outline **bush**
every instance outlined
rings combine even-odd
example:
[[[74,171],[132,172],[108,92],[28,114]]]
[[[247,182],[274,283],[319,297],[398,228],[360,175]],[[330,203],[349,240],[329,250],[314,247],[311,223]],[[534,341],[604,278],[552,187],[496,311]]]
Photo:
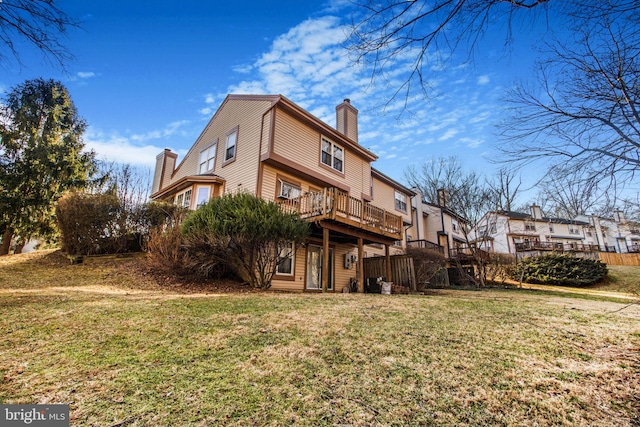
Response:
[[[185,210],[174,205],[161,202],[153,202],[125,207],[121,198],[112,192],[100,193],[83,193],[73,192],[67,194],[58,200],[56,207],[56,218],[61,235],[60,239],[63,251],[76,255],[110,254],[124,252],[139,251],[145,248],[151,232],[154,228],[163,229],[169,225],[180,222]]]
[[[294,248],[306,240],[309,232],[309,225],[296,214],[283,212],[277,204],[256,197],[248,193],[239,192],[212,199],[205,205],[188,215],[183,224],[182,229],[190,255],[197,259],[208,259],[210,263],[219,261],[232,268],[237,275],[255,287],[262,288],[269,288],[278,263],[284,262],[283,251],[292,241]],[[209,272],[210,268],[200,264],[200,267]]]
[[[163,229],[159,227],[154,228],[150,233],[147,246],[147,260],[150,267],[167,273],[176,274],[181,274],[186,265],[187,256],[186,251],[183,245],[183,238],[179,226],[169,226]]]
[[[59,199],[56,206],[56,218],[61,234],[60,240],[63,251],[76,255],[86,255],[123,252],[126,247],[126,238],[117,226],[118,218],[120,214],[120,204],[118,199],[115,195],[107,194],[87,194],[72,192]]]
[[[579,258],[569,255],[565,255],[550,254],[544,256],[528,258],[518,263],[512,277],[516,280],[520,280],[521,276],[524,282],[532,283],[558,285],[565,286],[587,286],[598,282],[604,279],[607,274],[607,269],[605,264],[598,260],[594,260],[585,258]]]
[[[443,270],[446,264],[446,260],[443,253],[430,249],[422,248],[408,247],[406,251],[408,255],[412,257],[414,262],[414,267],[417,285],[417,290],[421,291],[426,288],[437,287],[442,287],[431,282],[435,275]]]

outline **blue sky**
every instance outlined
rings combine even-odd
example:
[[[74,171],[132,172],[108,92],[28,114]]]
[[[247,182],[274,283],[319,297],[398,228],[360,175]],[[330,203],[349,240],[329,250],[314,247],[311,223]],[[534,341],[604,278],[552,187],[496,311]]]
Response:
[[[194,142],[227,93],[259,93],[282,94],[331,125],[335,125],[335,106],[347,97],[359,111],[360,143],[380,156],[374,167],[403,183],[403,171],[411,164],[419,165],[434,156],[459,155],[467,167],[489,172],[499,167],[487,161],[496,157],[494,125],[503,117],[501,98],[506,88],[529,74],[532,61],[532,42],[547,26],[535,24],[504,53],[505,27],[500,27],[489,32],[477,46],[472,64],[463,52],[459,52],[445,65],[434,62],[430,69],[433,100],[411,99],[408,110],[402,110],[402,102],[393,103],[384,109],[380,106],[390,95],[390,89],[379,84],[371,84],[369,70],[353,64],[342,45],[353,10],[346,0],[319,2],[283,0],[277,3],[251,0],[232,2],[184,0],[180,2],[161,0],[151,2],[62,0],[59,7],[83,21],[82,30],[71,30],[65,43],[76,58],[65,73],[53,67],[35,51],[23,51],[24,67],[13,63],[0,67],[0,90],[5,91],[27,79],[39,77],[60,79],[68,88],[80,114],[89,124],[84,140],[101,158],[152,167],[156,156],[165,146],[183,155]],[[397,67],[402,70],[403,60],[399,59]]]

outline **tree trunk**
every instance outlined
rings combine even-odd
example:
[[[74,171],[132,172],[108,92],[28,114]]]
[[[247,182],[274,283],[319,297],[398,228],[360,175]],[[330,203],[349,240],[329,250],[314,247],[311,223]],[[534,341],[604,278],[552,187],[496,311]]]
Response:
[[[25,239],[21,237],[16,243],[14,250],[14,254],[18,254],[22,253],[22,251],[25,245],[26,245],[26,241]]]
[[[0,256],[7,255],[9,254],[9,252],[13,235],[13,230],[11,227],[7,227],[4,232],[2,238],[2,243],[0,246]]]

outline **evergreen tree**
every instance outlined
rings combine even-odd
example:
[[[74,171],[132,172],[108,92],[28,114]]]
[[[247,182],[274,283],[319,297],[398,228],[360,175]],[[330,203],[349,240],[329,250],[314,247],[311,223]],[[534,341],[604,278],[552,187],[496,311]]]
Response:
[[[94,152],[85,151],[82,135],[87,123],[79,116],[66,88],[60,82],[52,80],[33,79],[11,89],[0,107],[0,228],[3,232],[0,255],[8,254],[13,237],[20,243],[35,237],[46,237],[54,232],[53,214],[55,201],[71,188],[80,188],[86,185],[94,168]]]

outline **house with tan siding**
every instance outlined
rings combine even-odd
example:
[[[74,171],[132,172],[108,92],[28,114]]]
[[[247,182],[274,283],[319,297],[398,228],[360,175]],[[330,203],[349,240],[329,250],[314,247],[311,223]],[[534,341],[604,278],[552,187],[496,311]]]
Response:
[[[272,282],[272,290],[317,291],[323,288],[340,292],[354,278],[363,276],[363,257],[401,253],[406,244],[405,230],[411,225],[411,198],[415,195],[412,191],[372,167],[378,156],[358,143],[358,111],[347,99],[336,107],[336,129],[330,126],[283,96],[277,95],[228,95],[180,163],[176,154],[167,149],[157,156],[151,198],[165,200],[193,209],[213,198],[230,192],[247,191],[259,197],[280,203],[283,209],[295,211],[310,222],[312,232],[308,242],[291,255],[291,261],[283,264]],[[360,291],[364,283],[360,280]]]
[[[407,244],[412,247],[425,248],[439,251],[448,259],[456,256],[467,249],[468,244],[467,239],[462,229],[467,223],[466,219],[452,210],[448,205],[445,190],[439,190],[437,203],[430,203],[422,199],[422,195],[418,189],[413,189],[416,194],[412,200],[412,224],[407,231]]]

